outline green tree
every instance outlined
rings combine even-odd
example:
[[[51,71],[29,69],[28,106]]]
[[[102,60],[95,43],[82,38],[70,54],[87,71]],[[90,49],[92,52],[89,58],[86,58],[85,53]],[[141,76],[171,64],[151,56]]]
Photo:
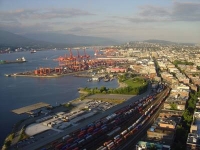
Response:
[[[173,103],[171,103],[170,106],[171,108],[169,109],[173,110],[177,110],[177,104]]]

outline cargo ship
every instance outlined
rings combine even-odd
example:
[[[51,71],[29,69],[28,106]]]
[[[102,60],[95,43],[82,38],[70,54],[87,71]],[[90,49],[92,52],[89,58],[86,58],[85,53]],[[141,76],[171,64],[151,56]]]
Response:
[[[18,58],[14,61],[0,60],[0,64],[5,64],[18,63],[22,63],[27,62],[25,58],[23,56],[22,58]]]

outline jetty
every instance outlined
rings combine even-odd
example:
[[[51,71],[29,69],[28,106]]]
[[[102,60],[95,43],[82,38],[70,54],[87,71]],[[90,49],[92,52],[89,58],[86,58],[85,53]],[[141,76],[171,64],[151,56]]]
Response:
[[[37,103],[32,105],[27,106],[17,109],[12,110],[12,112],[16,113],[17,114],[22,114],[26,113],[30,114],[34,113],[32,111],[42,108],[46,107],[50,107],[52,105],[43,102],[39,102],[41,103]]]

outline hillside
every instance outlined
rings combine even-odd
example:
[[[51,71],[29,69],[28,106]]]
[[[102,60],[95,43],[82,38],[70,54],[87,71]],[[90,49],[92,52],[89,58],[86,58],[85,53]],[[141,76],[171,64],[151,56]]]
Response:
[[[33,33],[31,34],[25,34],[24,36],[28,38],[37,40],[49,42],[54,43],[61,44],[65,44],[70,45],[68,44],[77,45],[109,45],[116,44],[118,43],[110,39],[98,37],[85,36],[81,36],[69,34],[51,33]]]
[[[145,40],[144,42],[152,43],[165,44],[175,44],[175,42],[168,41],[162,40],[151,39],[149,40]]]
[[[3,46],[20,46],[33,45],[37,43],[39,42],[31,39],[29,39],[28,38],[15,34],[5,31],[0,30],[0,45]]]
[[[194,43],[180,43],[168,41],[163,40],[149,39],[151,40],[146,40],[143,42],[154,43],[161,44],[170,45],[174,44],[179,45],[187,45],[192,46],[196,44]]]

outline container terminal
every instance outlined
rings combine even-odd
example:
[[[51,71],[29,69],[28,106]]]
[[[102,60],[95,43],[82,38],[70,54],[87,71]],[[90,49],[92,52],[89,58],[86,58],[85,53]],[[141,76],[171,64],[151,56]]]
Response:
[[[102,57],[104,55],[98,55],[98,51],[96,49],[94,56],[96,57],[92,58],[90,55],[86,54],[85,49],[84,50],[84,55],[80,55],[78,48],[76,57],[73,53],[69,47],[69,55],[61,56],[53,60],[58,62],[58,66],[54,68],[48,67],[41,67],[35,70],[17,73],[9,74],[10,75],[6,74],[5,76],[19,76],[38,77],[58,77],[75,73],[92,69],[96,69],[101,67],[118,66],[121,64],[124,64],[128,62],[127,58],[122,58],[116,59],[118,58],[113,59],[109,57],[108,56],[106,60],[105,58],[103,59],[97,57],[101,56]]]

